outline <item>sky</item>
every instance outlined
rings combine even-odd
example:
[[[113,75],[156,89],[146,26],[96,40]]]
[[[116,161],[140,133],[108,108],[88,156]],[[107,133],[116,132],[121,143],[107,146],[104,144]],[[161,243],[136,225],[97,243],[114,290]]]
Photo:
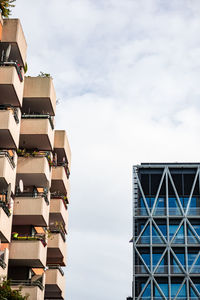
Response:
[[[200,106],[200,0],[194,0],[41,0],[17,0],[12,16],[20,18],[28,44],[28,75],[36,76],[42,71],[48,73],[53,77],[59,103],[57,107],[56,129],[66,129],[72,152],[71,187],[71,196],[69,208],[69,227],[67,240],[68,262],[66,270],[66,300],[122,300],[131,295],[132,259],[130,240],[132,233],[132,166],[144,162],[199,162]]]

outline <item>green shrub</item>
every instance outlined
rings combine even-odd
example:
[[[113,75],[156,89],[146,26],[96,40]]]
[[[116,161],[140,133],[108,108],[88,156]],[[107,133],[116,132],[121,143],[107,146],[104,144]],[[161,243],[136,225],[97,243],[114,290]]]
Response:
[[[0,8],[2,15],[2,16],[7,17],[9,17],[11,13],[11,9],[9,9],[13,7],[16,5],[11,4],[17,0],[0,0]]]
[[[28,298],[28,296],[22,296],[20,288],[15,290],[12,290],[10,285],[10,281],[8,280],[4,280],[0,285],[0,299],[3,300],[27,300]]]

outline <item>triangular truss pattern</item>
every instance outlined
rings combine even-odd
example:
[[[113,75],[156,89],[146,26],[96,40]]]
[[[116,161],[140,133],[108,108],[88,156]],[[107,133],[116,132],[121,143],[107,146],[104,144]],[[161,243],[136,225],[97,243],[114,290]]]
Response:
[[[176,283],[171,285],[171,298],[174,300],[178,299],[182,299],[186,298],[187,293],[186,288],[186,280],[185,278],[181,284],[180,282],[180,285]]]
[[[190,292],[189,290],[190,296],[190,298],[193,300],[199,300],[199,297],[197,293],[191,285],[190,287]]]
[[[200,168],[196,169],[196,173],[193,172],[189,185],[186,189],[181,185],[185,178],[179,179],[177,175],[177,171],[170,167],[164,166],[158,176],[159,181],[152,189],[151,184],[156,178],[150,177],[148,186],[147,183],[145,170],[143,177],[137,175],[138,191],[138,206],[141,214],[136,216],[137,226],[133,228],[136,233],[134,239],[135,263],[139,265],[135,266],[136,273],[134,278],[141,280],[136,286],[137,296],[133,299],[140,300],[155,300],[159,299],[184,300],[188,299],[193,300],[200,299],[200,200]],[[141,184],[140,179],[145,178],[145,183]],[[153,194],[147,192],[153,190]],[[154,168],[152,174],[156,173]]]

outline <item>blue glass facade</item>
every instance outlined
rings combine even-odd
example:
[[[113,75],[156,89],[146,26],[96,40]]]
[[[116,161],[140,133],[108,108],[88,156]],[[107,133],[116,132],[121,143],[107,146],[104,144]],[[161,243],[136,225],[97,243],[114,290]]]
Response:
[[[200,299],[200,164],[142,164],[133,168],[133,299],[142,300],[176,300],[195,300]]]

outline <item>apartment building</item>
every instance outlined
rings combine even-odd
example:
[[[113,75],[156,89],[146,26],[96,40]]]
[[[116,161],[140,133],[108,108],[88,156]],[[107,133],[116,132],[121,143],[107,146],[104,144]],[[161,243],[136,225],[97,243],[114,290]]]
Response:
[[[12,288],[16,289],[21,286],[23,295],[29,294],[29,300],[54,299],[65,299],[65,280],[63,268],[66,264],[66,239],[68,219],[69,187],[69,181],[71,162],[71,154],[66,132],[62,130],[54,130],[56,107],[56,95],[52,78],[48,76],[28,77],[23,76],[26,60],[27,45],[19,19],[0,19],[0,156],[0,276],[10,279]]]
[[[133,167],[133,275],[133,299],[148,300],[174,299],[181,300],[195,300],[200,299],[200,163],[144,163]]]

